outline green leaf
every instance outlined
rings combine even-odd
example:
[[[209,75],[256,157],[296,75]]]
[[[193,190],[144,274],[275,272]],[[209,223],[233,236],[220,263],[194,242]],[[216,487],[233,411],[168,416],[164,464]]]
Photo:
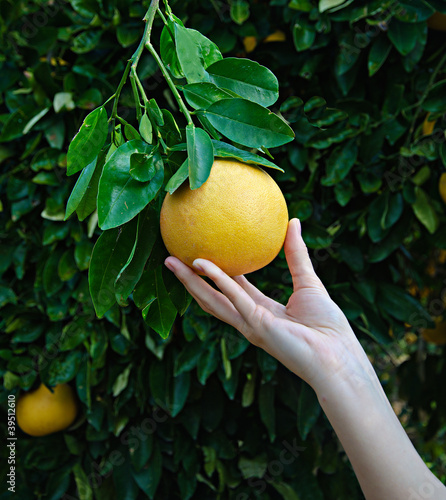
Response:
[[[75,262],[73,253],[71,249],[65,251],[59,261],[58,266],[58,274],[61,281],[67,281],[71,279],[78,271],[78,269]]]
[[[83,54],[92,51],[98,44],[102,34],[102,30],[94,31],[85,31],[80,34],[72,39],[70,48],[74,52],[78,54]]]
[[[245,146],[260,149],[263,147],[270,148],[282,145],[292,141],[294,137],[294,133],[290,127],[280,118],[267,109],[257,104],[244,99],[225,99],[218,102],[214,103],[205,111],[205,115],[216,129],[230,139]]]
[[[154,441],[153,451],[147,466],[143,468],[138,472],[132,470],[133,477],[139,487],[150,499],[154,499],[157,488],[161,478],[163,467],[163,463],[162,456],[158,442]]]
[[[441,81],[432,86],[426,99],[422,105],[423,109],[430,112],[437,112],[446,108],[446,79]]]
[[[316,32],[314,27],[306,18],[302,18],[294,24],[293,31],[293,38],[295,47],[298,52],[304,51],[311,48],[316,38]]]
[[[152,286],[154,295],[157,299],[143,310],[143,315],[145,322],[159,334],[163,338],[167,338],[172,327],[177,314],[177,311],[169,296],[164,284],[162,276],[162,267],[158,266],[153,276],[153,282]]]
[[[240,471],[244,479],[255,478],[262,478],[265,474],[268,465],[268,461],[266,453],[263,453],[253,458],[250,458],[243,456],[240,457],[237,464]]]
[[[197,128],[190,123],[186,128],[187,149],[190,186],[191,189],[197,189],[207,180],[210,174],[214,159],[212,142],[209,136],[203,129]]]
[[[67,175],[72,175],[90,164],[99,153],[104,144],[108,134],[108,127],[107,114],[105,108],[100,107],[90,113],[85,119],[79,131],[73,139],[70,144],[67,155]]]
[[[326,176],[321,180],[321,184],[325,186],[334,186],[345,178],[355,163],[358,153],[358,148],[356,139],[351,139],[350,141],[335,148],[331,154],[326,164]]]
[[[66,355],[60,355],[50,363],[44,382],[52,386],[69,382],[75,377],[80,367],[83,355],[81,351],[77,350],[73,350]]]
[[[105,154],[101,153],[96,164],[93,175],[83,196],[78,205],[76,209],[76,213],[80,221],[82,221],[96,210],[97,206],[97,198],[99,186],[99,182],[101,177],[105,161]]]
[[[124,128],[124,132],[125,136],[128,141],[133,140],[141,140],[141,137],[137,130],[131,125],[129,123],[125,123]]]
[[[280,494],[283,500],[301,500],[302,497],[298,495],[298,493],[294,490],[292,486],[284,482],[279,482],[273,481],[269,483],[271,484],[271,486]]]
[[[129,439],[129,448],[131,460],[134,468],[137,473],[142,470],[151,456],[153,443],[153,433],[144,432],[134,437]],[[132,439],[133,443],[130,443],[130,439]]]
[[[418,186],[415,187],[416,200],[412,207],[415,214],[419,221],[425,226],[428,231],[432,234],[438,229],[439,223],[439,219],[437,214],[435,210],[432,206],[429,198],[424,190]]]
[[[171,194],[177,190],[189,176],[189,170],[188,159],[186,159],[180,167],[170,179],[166,185],[165,190]]]
[[[309,385],[302,381],[301,391],[299,395],[298,408],[297,412],[298,414],[298,431],[304,441],[307,438],[308,434],[315,424],[321,412],[321,408],[314,390]]]
[[[133,247],[135,235],[134,230],[130,225],[125,225],[121,230],[117,228],[102,232],[94,247],[91,259],[89,273],[89,288],[95,310],[98,317],[100,318],[116,303],[114,284],[119,273],[126,263]]]
[[[199,32],[192,29],[185,28],[175,23],[175,39],[177,56],[181,66],[182,71],[186,78],[188,83],[200,82],[209,80],[209,76],[205,68],[223,58],[217,46],[211,41]]]
[[[77,492],[79,496],[79,500],[93,500],[93,491],[88,478],[80,463],[76,463],[73,468],[73,472],[77,488]]]
[[[384,36],[379,36],[373,44],[370,50],[368,57],[368,68],[369,76],[373,76],[382,66],[386,60],[391,50],[391,44],[389,44],[388,39]]]
[[[250,13],[250,8],[249,3],[245,0],[232,0],[231,2],[230,15],[232,20],[236,23],[240,25],[244,23],[249,17]]]
[[[155,147],[148,153],[133,153],[130,157],[130,166],[129,173],[134,179],[140,182],[147,182],[153,179],[163,162],[157,147]]]
[[[189,105],[196,109],[205,109],[211,105],[212,103],[220,100],[239,96],[233,92],[219,88],[215,84],[208,82],[198,82],[200,83],[185,84],[181,89]]]
[[[204,386],[208,377],[217,369],[219,360],[219,352],[214,341],[207,349],[201,352],[200,357],[198,361],[197,368],[197,375],[199,382]]]
[[[271,444],[274,440],[276,435],[275,431],[276,421],[275,406],[274,401],[275,397],[274,390],[274,386],[272,382],[260,385],[259,395],[258,397],[260,417],[266,428],[267,429]]]
[[[415,47],[418,36],[420,35],[419,31],[420,27],[415,24],[405,23],[393,18],[389,25],[388,36],[392,43],[401,55],[408,55]],[[421,23],[425,26],[425,23]]]
[[[117,498],[124,500],[136,500],[139,494],[139,486],[134,475],[130,460],[126,451],[125,455],[122,451],[118,451],[120,459],[119,465],[112,468],[114,488],[114,492]]]
[[[161,110],[158,105],[155,99],[153,98],[146,103],[146,110],[149,116],[155,125],[159,127],[163,127],[165,125],[164,114],[165,110]]]
[[[326,11],[327,10],[335,8],[340,6],[346,2],[346,0],[319,0],[319,3],[318,8],[321,13]]]
[[[30,120],[28,122],[24,128],[23,131],[23,135],[26,135],[39,120],[44,116],[45,116],[50,109],[50,107],[46,107],[38,113]]]
[[[278,81],[274,74],[267,68],[251,60],[239,58],[227,58],[216,62],[207,68],[207,71],[211,82],[222,89],[229,90],[241,97],[264,106],[269,106],[275,103],[278,98]]]
[[[388,284],[380,284],[377,295],[377,302],[380,308],[384,309],[388,314],[400,321],[411,323],[416,319],[419,321],[420,319],[430,324],[432,320],[429,313],[424,308],[417,300],[402,289],[394,285]]]
[[[153,143],[152,142],[152,128],[153,130],[152,124],[146,113],[145,112],[141,119],[139,127],[139,131],[143,140],[149,144]]]
[[[142,32],[138,25],[137,27],[131,25],[120,25],[117,29],[116,33],[118,41],[122,47],[127,48],[131,46],[138,41],[141,37]]]
[[[134,140],[125,143],[116,150],[105,164],[99,184],[98,197],[98,224],[104,230],[113,228],[126,223],[141,211],[156,195],[162,185],[164,177],[163,165],[159,154],[153,157],[156,173],[150,182],[138,182],[129,175],[131,156],[135,153],[141,153],[149,155],[153,151],[153,147],[141,141]]]
[[[181,411],[184,407],[189,393],[191,382],[191,377],[190,372],[184,372],[173,378],[173,397],[172,404],[170,409],[170,413],[172,417],[176,417]]]
[[[97,156],[93,161],[82,170],[80,175],[76,183],[68,200],[66,208],[65,216],[64,220],[66,220],[75,212],[83,198],[89,188],[90,182],[94,174],[97,162]]]
[[[121,296],[121,300],[124,301],[129,297],[142,275],[146,263],[149,257],[158,234],[159,228],[159,217],[157,212],[153,208],[149,207],[138,215],[136,238],[133,248],[127,261],[120,271],[115,283],[115,290],[117,294]]]
[[[259,165],[277,170],[284,172],[284,170],[268,160],[256,154],[235,147],[229,144],[216,140],[212,140],[214,151],[214,156],[217,157],[230,158],[234,158],[242,162],[249,164],[254,164]]]
[[[163,27],[160,40],[160,54],[163,62],[175,78],[180,78],[184,77],[177,54],[174,40],[172,39],[171,34],[175,34],[175,25],[177,24],[183,26],[181,20],[172,15],[174,19],[168,18],[168,25]]]

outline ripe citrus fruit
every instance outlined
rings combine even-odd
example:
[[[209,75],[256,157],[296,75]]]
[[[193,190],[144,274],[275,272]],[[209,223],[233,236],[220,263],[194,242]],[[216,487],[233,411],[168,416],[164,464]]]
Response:
[[[288,213],[284,196],[275,181],[262,168],[232,160],[219,160],[214,161],[209,178],[199,189],[191,190],[186,182],[171,195],[166,195],[161,211],[161,235],[169,253],[191,267],[195,258],[204,258],[210,260],[231,276],[249,273],[264,267],[276,257],[284,242],[288,223]]]
[[[441,197],[445,204],[446,204],[446,172],[445,172],[441,174],[439,182],[439,192]]]
[[[427,23],[428,27],[434,30],[445,31],[446,31],[446,14],[443,14],[439,12],[435,12],[427,21]]]
[[[43,383],[35,390],[19,397],[17,404],[16,411],[17,423],[23,431],[32,436],[44,436],[67,428],[74,422],[77,412],[77,403],[73,389],[67,384],[56,385],[51,392]]]
[[[446,345],[446,321],[438,323],[433,329],[422,329],[422,335],[425,341],[438,345]]]
[[[431,135],[434,130],[436,122],[435,120],[433,121],[429,121],[429,117],[430,113],[429,114],[428,112],[422,125],[422,132],[423,136]]]

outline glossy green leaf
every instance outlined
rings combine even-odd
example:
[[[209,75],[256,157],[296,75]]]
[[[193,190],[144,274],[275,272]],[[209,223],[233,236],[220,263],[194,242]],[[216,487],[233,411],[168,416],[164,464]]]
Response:
[[[101,177],[103,168],[105,161],[105,156],[102,152],[99,157],[92,177],[85,192],[76,209],[76,213],[80,221],[82,221],[96,210],[97,206],[97,198],[99,186],[99,182]]]
[[[160,127],[164,126],[165,122],[164,121],[164,115],[163,111],[166,111],[160,109],[155,99],[153,98],[146,103],[146,110],[149,116],[153,122],[156,126]]]
[[[135,228],[130,225],[126,225],[121,229],[116,228],[103,232],[95,244],[92,254],[89,272],[89,288],[95,310],[98,317],[102,317],[116,302],[114,285],[120,271],[126,263],[134,245],[135,237]]]
[[[321,408],[316,393],[309,385],[302,381],[301,391],[299,395],[298,410],[298,427],[299,433],[302,439],[305,440],[316,422],[321,412]]]
[[[385,36],[379,36],[373,44],[370,50],[368,57],[368,68],[369,76],[373,76],[382,66],[385,62],[391,50],[391,45],[388,40]]]
[[[146,113],[145,112],[141,118],[141,120],[139,126],[139,132],[143,140],[149,144],[153,143],[152,142],[152,128],[153,130],[152,124]]]
[[[270,148],[280,146],[293,140],[294,134],[291,128],[279,117],[260,105],[244,99],[225,99],[218,102],[214,103],[206,110],[205,115],[216,129],[230,139],[245,146],[259,149],[262,147]]]
[[[93,161],[82,170],[76,183],[72,191],[67,203],[65,215],[65,221],[75,212],[88,189],[92,178],[95,171],[97,160],[97,156]]]
[[[166,290],[162,276],[162,269],[160,266],[154,271],[152,287],[156,300],[142,311],[145,322],[159,334],[163,338],[167,338],[177,315],[177,311],[174,305],[170,299]]]
[[[206,71],[206,67],[223,58],[217,46],[211,41],[199,32],[192,29],[185,28],[175,23],[175,42],[177,55],[184,75],[189,83],[201,82],[209,80],[209,76]]]
[[[165,189],[170,195],[177,190],[189,176],[189,168],[188,159],[186,159],[180,167],[170,179],[166,185]]]
[[[232,20],[237,24],[241,25],[249,18],[250,12],[250,8],[249,3],[245,0],[232,0],[231,2],[230,15]]]
[[[418,186],[415,186],[416,200],[412,207],[415,214],[418,219],[426,228],[431,234],[435,233],[438,227],[440,222],[437,214],[431,203],[429,198],[424,190]]]
[[[127,123],[124,126],[124,132],[125,136],[128,141],[133,140],[141,140],[141,137],[138,131],[131,125]]]
[[[261,385],[259,390],[258,401],[260,417],[266,428],[269,436],[270,442],[274,441],[276,434],[276,414],[274,401],[275,397],[275,391],[274,386],[271,382]]]
[[[429,91],[428,95],[422,106],[426,111],[435,112],[439,110],[445,109],[446,105],[446,80],[442,80],[434,85],[432,87]]]
[[[251,60],[239,58],[227,58],[216,62],[207,68],[210,81],[220,88],[231,91],[241,97],[264,106],[269,106],[275,103],[278,98],[278,81],[274,74],[267,68]]]
[[[147,182],[153,179],[163,163],[162,159],[157,147],[155,147],[148,153],[133,153],[130,157],[130,166],[129,173],[134,179],[140,182]]]
[[[329,158],[326,164],[326,176],[321,181],[322,185],[327,186],[335,185],[346,177],[356,161],[358,153],[358,148],[356,140],[352,139],[345,144],[343,144],[334,149]]]
[[[70,144],[67,155],[67,175],[71,175],[81,170],[92,162],[99,153],[104,144],[108,134],[107,112],[102,106],[91,112],[85,119],[79,131],[73,139]]]
[[[159,231],[159,216],[153,208],[149,207],[142,211],[138,216],[136,238],[132,250],[126,263],[121,269],[115,281],[115,290],[117,294],[121,296],[121,300],[125,301],[132,292],[135,286],[141,277],[146,263],[149,257]]]
[[[92,51],[98,44],[101,38],[102,32],[98,30],[97,31],[89,30],[81,33],[72,40],[71,50],[78,54],[83,54]]]
[[[400,54],[405,55],[409,54],[415,47],[416,41],[419,34],[419,28],[414,24],[404,23],[396,19],[392,19],[392,21],[389,25],[388,33],[388,37]]]
[[[135,153],[141,153],[149,155],[153,151],[153,147],[141,141],[129,141],[118,148],[105,164],[99,184],[98,197],[98,223],[102,230],[114,228],[127,222],[140,212],[156,195],[162,185],[164,177],[164,171],[160,156],[153,157],[156,173],[150,182],[138,182],[129,175],[131,156]]]
[[[154,441],[153,451],[146,467],[145,467],[138,472],[132,471],[133,477],[141,490],[152,500],[155,498],[156,491],[162,475],[163,465],[163,461],[162,456],[158,442]]]
[[[212,140],[214,151],[214,157],[230,158],[234,158],[244,163],[260,165],[266,167],[275,169],[284,172],[281,168],[276,165],[268,160],[260,156],[250,152],[235,147],[229,144],[220,141]]]
[[[293,31],[293,38],[295,47],[298,52],[304,51],[311,48],[316,38],[316,32],[314,26],[305,18],[300,18],[299,21],[294,24]]]
[[[341,6],[347,1],[345,0],[319,0],[319,3],[318,8],[321,13],[334,8],[337,7]]]
[[[223,99],[234,97],[240,97],[233,92],[218,87],[214,84],[209,82],[200,82],[198,83],[187,84],[180,88],[184,93],[185,98],[189,105],[196,109],[205,109],[213,103]]]
[[[173,16],[174,22],[170,17],[168,20],[168,25],[163,27],[160,40],[160,54],[163,62],[175,78],[180,78],[184,76],[177,54],[174,39],[173,39],[175,32],[175,24],[179,24],[180,26],[184,26],[180,19]]]
[[[195,189],[199,188],[209,177],[214,160],[213,147],[210,137],[203,129],[197,128],[193,125],[187,125],[186,130],[188,161],[190,188]]]

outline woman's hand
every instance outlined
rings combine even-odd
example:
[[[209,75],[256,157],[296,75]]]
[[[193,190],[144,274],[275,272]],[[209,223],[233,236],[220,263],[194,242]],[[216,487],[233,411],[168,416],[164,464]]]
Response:
[[[310,384],[316,391],[327,382],[332,382],[334,376],[363,377],[370,366],[366,356],[340,308],[332,301],[323,285],[315,273],[306,247],[301,235],[300,222],[296,219],[290,220],[284,247],[286,257],[293,281],[293,292],[286,306],[282,305],[267,297],[250,283],[244,276],[230,277],[212,263],[203,259],[195,259],[193,266],[201,273],[207,276],[216,284],[220,291],[215,290],[190,268],[174,257],[167,257],[165,265],[175,273],[204,310],[238,329],[249,341],[265,350]]]
[[[289,224],[285,245],[285,253],[293,281],[293,292],[287,305],[282,305],[266,297],[242,276],[231,278],[209,261],[198,259],[194,261],[194,267],[213,281],[221,291],[215,290],[191,269],[172,256],[164,262],[184,284],[203,309],[238,329],[252,343],[264,349],[311,385],[315,389],[322,407],[349,457],[367,500],[410,500],[422,497],[416,495],[422,488],[429,487],[437,500],[446,500],[446,489],[424,464],[398,420],[366,355],[339,307],[331,300],[326,290],[314,272],[306,247],[302,239],[299,220],[293,219]]]

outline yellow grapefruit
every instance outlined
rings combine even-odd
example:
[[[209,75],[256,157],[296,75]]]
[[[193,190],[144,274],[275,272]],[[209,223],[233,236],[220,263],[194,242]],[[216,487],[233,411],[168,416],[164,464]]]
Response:
[[[430,113],[427,113],[427,114],[424,121],[422,125],[422,132],[423,136],[431,135],[434,130],[436,122],[436,120],[430,121],[429,120]]]
[[[231,276],[250,273],[267,265],[276,257],[284,242],[288,223],[288,213],[286,203],[281,190],[269,174],[259,167],[232,160],[218,160],[214,161],[209,178],[199,189],[191,190],[186,182],[171,195],[167,194],[161,210],[161,233],[168,252],[190,266],[197,257],[210,260]]]
[[[44,436],[67,428],[74,422],[77,412],[77,401],[73,390],[68,384],[62,384],[54,386],[52,393],[43,383],[35,390],[19,397],[17,404],[16,411],[17,423],[23,431],[32,436]]]

